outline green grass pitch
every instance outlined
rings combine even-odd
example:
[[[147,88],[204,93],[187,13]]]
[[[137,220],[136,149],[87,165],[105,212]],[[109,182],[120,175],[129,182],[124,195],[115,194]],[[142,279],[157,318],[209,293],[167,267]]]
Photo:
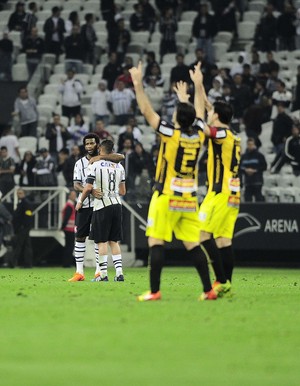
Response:
[[[0,385],[5,386],[85,386],[93,385],[117,386],[220,386],[300,386],[300,278],[298,270],[236,269],[234,279],[234,297],[205,302],[196,301],[201,291],[196,272],[191,268],[165,268],[162,277],[162,291],[163,299],[159,302],[138,303],[135,296],[148,289],[148,272],[146,268],[129,268],[125,270],[125,282],[113,282],[113,271],[109,271],[111,282],[92,283],[93,269],[86,269],[86,282],[70,283],[66,281],[73,273],[72,269],[52,268],[35,268],[31,270],[17,269],[1,269],[0,277]]]

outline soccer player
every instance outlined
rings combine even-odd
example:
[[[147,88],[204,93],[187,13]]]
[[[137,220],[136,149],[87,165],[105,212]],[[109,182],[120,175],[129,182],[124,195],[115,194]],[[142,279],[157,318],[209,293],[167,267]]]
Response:
[[[91,191],[91,193],[83,202],[81,209],[77,211],[75,222],[75,248],[74,252],[76,264],[76,271],[73,277],[68,281],[72,282],[81,281],[85,280],[84,273],[84,257],[86,249],[86,237],[89,235],[90,231],[94,202],[94,198],[99,199],[102,197],[102,192],[96,188]],[[79,200],[86,184],[87,172],[88,166],[91,158],[96,156],[100,159],[105,159],[110,160],[113,162],[118,162],[124,159],[124,156],[119,154],[99,155],[98,156],[100,139],[95,133],[89,133],[83,138],[83,143],[86,153],[86,155],[78,160],[75,165],[73,174],[74,188],[79,194]],[[98,246],[95,242],[95,254],[96,264],[95,279],[100,276],[100,271],[98,250]]]
[[[213,106],[209,106],[203,85],[203,76],[200,67],[200,62],[195,66],[194,71],[190,70],[190,76],[194,83],[195,93],[195,98],[194,102],[197,114],[202,120],[204,133],[209,137],[207,171],[208,181],[208,191],[206,196],[200,207],[199,216],[201,223],[201,232],[200,241],[210,258],[216,275],[216,281],[213,286],[220,296],[229,291],[230,292],[233,268],[233,260],[232,241],[235,223],[238,215],[240,202],[240,182],[238,176],[240,160],[240,139],[230,128],[230,123],[233,113],[232,107],[227,103],[220,100],[215,102]],[[210,108],[207,114],[207,122],[204,121],[205,111],[206,106]]]
[[[94,200],[94,212],[92,222],[91,237],[98,245],[101,270],[101,275],[97,276],[95,281],[108,281],[107,268],[108,246],[110,247],[113,261],[116,271],[115,281],[124,281],[124,277],[122,269],[122,259],[120,247],[118,243],[122,237],[122,207],[120,199],[120,195],[126,195],[125,178],[125,173],[123,165],[103,160],[94,162],[88,169],[88,173],[85,186],[80,199],[77,201],[76,210],[80,211],[84,202],[93,191],[94,186],[96,190],[101,192],[101,199]],[[100,145],[100,156],[106,157],[113,152],[114,143],[110,140],[104,139]]]
[[[137,297],[139,301],[161,300],[160,279],[164,261],[164,243],[172,240],[173,231],[176,238],[182,241],[201,278],[204,290],[199,300],[213,300],[217,298],[216,292],[212,289],[206,257],[199,245],[199,225],[197,195],[197,168],[199,152],[205,137],[197,122],[194,124],[196,116],[195,109],[182,94],[178,85],[176,91],[180,102],[176,107],[173,117],[174,124],[165,122],[153,109],[143,89],[142,74],[142,66],[141,62],[137,67],[133,67],[130,71],[133,81],[137,100],[140,110],[150,125],[161,136],[161,141],[156,170],[154,192],[150,204],[146,232],[150,253],[150,291]]]

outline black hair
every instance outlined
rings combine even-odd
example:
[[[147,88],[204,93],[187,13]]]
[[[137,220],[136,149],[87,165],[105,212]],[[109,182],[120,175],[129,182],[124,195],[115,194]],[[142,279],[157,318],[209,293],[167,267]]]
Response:
[[[52,9],[52,14],[56,14],[56,13],[60,12],[60,7],[56,6],[55,5]]]
[[[63,148],[58,152],[66,155],[69,155],[69,149],[67,148]]]
[[[69,17],[68,19],[74,24],[78,18],[78,12],[76,11],[72,11],[71,13],[70,11]]]
[[[282,80],[279,79],[275,82],[279,84],[280,84],[281,87],[285,88],[286,86],[284,82]]]
[[[30,2],[28,6],[29,10],[31,10],[31,11],[35,8],[36,4],[35,2]]]
[[[6,150],[7,151],[8,150],[6,146],[1,146],[0,150]]]
[[[109,154],[113,152],[114,144],[114,142],[108,139],[105,139],[101,141],[100,146],[101,148],[102,146],[105,150],[106,154]]]
[[[85,16],[85,21],[88,22],[93,19],[93,15],[94,17],[93,13],[87,13]]]
[[[187,132],[189,131],[196,117],[196,112],[194,107],[192,104],[188,103],[179,102],[177,105],[176,115],[176,119],[182,131]]]
[[[155,60],[155,58],[156,56],[154,51],[147,51],[147,55],[151,57],[153,60],[154,62]]]
[[[233,109],[231,105],[224,101],[220,100],[219,100],[214,103],[214,111],[217,115],[218,113],[219,121],[222,123],[228,125],[230,122],[232,118],[233,114]]]
[[[94,133],[88,133],[88,134],[84,136],[83,140],[83,144],[85,147],[85,143],[86,139],[95,139],[96,144],[99,144],[100,143],[100,139],[98,135]]]

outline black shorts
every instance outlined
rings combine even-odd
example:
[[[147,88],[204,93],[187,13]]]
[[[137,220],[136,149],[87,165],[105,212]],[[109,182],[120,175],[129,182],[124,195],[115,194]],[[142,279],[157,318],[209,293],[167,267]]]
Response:
[[[93,213],[93,208],[83,208],[76,212],[75,224],[76,226],[75,237],[77,238],[81,238],[89,236],[90,232]]]
[[[89,238],[95,241],[95,243],[98,243],[110,241],[114,241],[116,242],[122,240],[122,205],[117,204],[115,205],[111,205],[102,209],[93,212],[92,226]]]

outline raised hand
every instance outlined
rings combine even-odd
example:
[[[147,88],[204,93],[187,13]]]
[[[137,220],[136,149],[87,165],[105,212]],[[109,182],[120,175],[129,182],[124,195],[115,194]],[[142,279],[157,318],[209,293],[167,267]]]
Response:
[[[142,63],[140,60],[137,67],[132,67],[129,71],[131,75],[132,80],[134,85],[135,86],[142,83],[143,74],[142,69]]]
[[[189,70],[191,81],[192,79],[193,83],[199,85],[199,84],[203,84],[203,75],[201,69],[201,62],[199,62],[194,66],[194,70]]]
[[[188,102],[189,100],[189,96],[187,92],[187,83],[182,81],[178,81],[180,82],[176,82],[176,84],[173,88],[176,93],[178,98],[180,102]]]

